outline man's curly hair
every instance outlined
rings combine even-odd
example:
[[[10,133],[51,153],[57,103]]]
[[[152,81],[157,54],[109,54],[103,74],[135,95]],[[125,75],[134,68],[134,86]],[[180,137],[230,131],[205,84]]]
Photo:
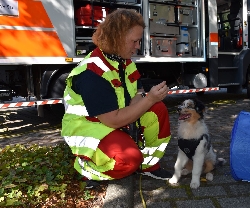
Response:
[[[135,10],[131,9],[118,9],[107,15],[106,20],[99,24],[99,25],[94,33],[92,37],[92,39],[95,45],[105,52],[111,54],[119,55],[119,54],[123,49],[123,47],[125,42],[125,38],[130,29],[134,27],[135,26],[141,26],[145,29],[145,23],[144,23],[142,15]]]

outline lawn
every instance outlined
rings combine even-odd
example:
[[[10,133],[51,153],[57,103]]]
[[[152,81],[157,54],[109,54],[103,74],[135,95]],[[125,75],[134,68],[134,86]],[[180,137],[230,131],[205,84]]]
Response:
[[[85,182],[81,180],[81,176],[76,171],[73,167],[74,156],[73,156],[69,147],[65,144],[59,144],[59,145],[52,147],[34,145],[26,147],[22,145],[11,146],[7,146],[3,149],[0,149],[0,207],[79,207],[83,208],[88,207],[102,207],[106,192],[107,186],[107,182],[101,182],[101,186],[93,190],[85,189]]]

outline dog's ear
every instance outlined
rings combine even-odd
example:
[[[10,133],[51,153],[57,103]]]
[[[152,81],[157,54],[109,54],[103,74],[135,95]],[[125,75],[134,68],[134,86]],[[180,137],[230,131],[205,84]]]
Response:
[[[203,102],[199,101],[201,100],[195,99],[194,102],[195,106],[195,110],[201,115],[203,115],[203,114],[205,111],[205,104],[204,106]]]

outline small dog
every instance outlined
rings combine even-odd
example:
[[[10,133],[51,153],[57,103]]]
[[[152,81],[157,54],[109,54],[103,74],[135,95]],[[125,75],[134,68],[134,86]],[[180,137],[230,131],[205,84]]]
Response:
[[[183,102],[178,108],[179,117],[178,136],[178,143],[179,149],[176,162],[174,167],[175,169],[175,173],[169,181],[170,185],[171,184],[177,183],[182,175],[186,175],[192,172],[192,179],[190,185],[191,188],[195,189],[200,186],[200,177],[202,173],[206,173],[206,179],[212,182],[213,178],[213,174],[211,172],[215,167],[217,159],[216,153],[214,152],[208,132],[208,129],[204,121],[204,116],[205,108],[204,104],[200,101],[192,99],[188,99]],[[224,163],[224,159],[221,158],[217,160]]]

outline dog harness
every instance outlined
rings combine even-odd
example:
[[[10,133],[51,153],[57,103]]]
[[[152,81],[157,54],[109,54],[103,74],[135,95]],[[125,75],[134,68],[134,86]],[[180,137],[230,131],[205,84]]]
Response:
[[[178,141],[178,145],[181,150],[185,153],[188,158],[192,160],[193,155],[194,157],[195,151],[201,140],[203,140],[203,137],[205,137],[208,142],[208,136],[207,134],[203,134],[199,139],[190,139],[186,140],[188,139],[179,138]]]

